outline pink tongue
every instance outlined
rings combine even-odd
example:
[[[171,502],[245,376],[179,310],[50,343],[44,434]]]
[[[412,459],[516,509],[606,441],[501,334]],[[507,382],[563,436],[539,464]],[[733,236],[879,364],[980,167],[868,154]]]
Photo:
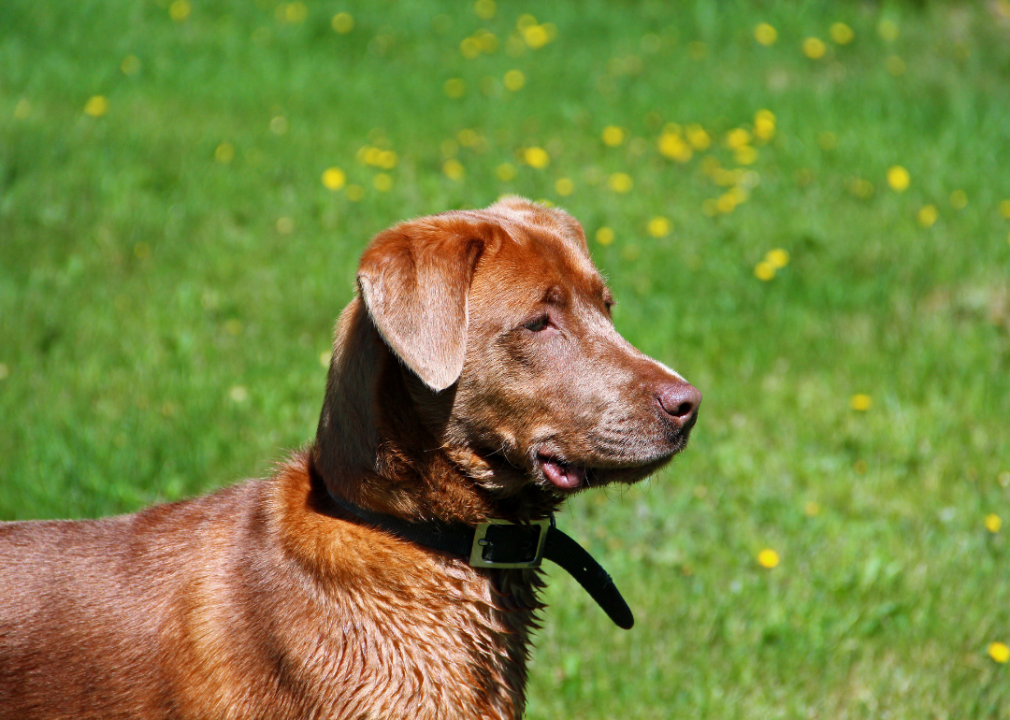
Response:
[[[541,459],[541,465],[545,474],[549,481],[557,487],[563,489],[575,489],[582,485],[586,478],[586,471],[583,467],[568,465],[563,465],[553,460]]]

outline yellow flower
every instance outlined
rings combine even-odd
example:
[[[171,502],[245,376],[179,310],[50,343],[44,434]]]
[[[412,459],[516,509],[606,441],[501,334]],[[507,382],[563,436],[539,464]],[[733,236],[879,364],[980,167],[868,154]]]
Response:
[[[742,165],[749,165],[754,163],[758,157],[758,153],[756,149],[749,145],[745,145],[737,148],[734,152],[734,158],[737,164]]]
[[[776,127],[776,119],[774,114],[768,110],[763,109],[756,112],[754,123],[754,133],[757,138],[763,141],[771,140],[774,136]]]
[[[283,5],[283,21],[291,24],[303,22],[307,19],[308,9],[304,2],[296,1]]]
[[[773,279],[776,273],[776,269],[774,265],[766,260],[764,260],[756,264],[754,268],[754,274],[757,279],[767,282]]]
[[[136,74],[140,71],[141,65],[141,61],[137,56],[130,54],[123,59],[120,66],[121,71],[126,75],[131,76]]]
[[[602,245],[606,246],[612,244],[615,238],[615,232],[609,227],[606,226],[599,228],[595,236],[597,242]]]
[[[359,202],[364,196],[364,190],[360,185],[354,184],[346,186],[345,195],[350,202]]]
[[[734,150],[750,143],[751,139],[751,135],[746,129],[740,128],[736,128],[728,133],[726,137],[726,143],[729,148]]]
[[[462,40],[460,44],[460,50],[463,56],[469,59],[475,58],[481,54],[481,46],[477,39],[473,37],[467,37]]]
[[[550,33],[544,25],[536,24],[523,28],[521,31],[523,39],[530,48],[534,49],[540,49],[551,41]]]
[[[660,216],[655,216],[649,222],[647,228],[649,234],[654,237],[659,238],[663,237],[669,234],[671,226],[670,222],[667,218]]]
[[[691,148],[682,138],[679,134],[670,132],[664,132],[660,137],[658,143],[659,150],[664,156],[682,163],[688,162],[691,158],[693,154]]]
[[[346,176],[343,170],[337,167],[329,167],[322,174],[322,182],[326,188],[332,191],[337,191],[344,187],[346,180]]]
[[[963,190],[959,189],[952,192],[950,196],[950,204],[956,209],[960,210],[967,206],[968,200],[966,193]]]
[[[1010,199],[1004,199],[999,204],[999,210],[1001,215],[1006,219],[1010,219]]]
[[[602,136],[602,140],[607,146],[614,147],[621,145],[624,141],[625,137],[625,131],[619,127],[611,125],[606,127],[603,131]]]
[[[444,83],[443,90],[446,96],[453,99],[460,99],[465,93],[466,86],[463,80],[458,78],[453,78],[448,80]]]
[[[525,84],[525,76],[520,70],[510,70],[505,73],[503,81],[506,88],[507,89],[514,92],[520,90]]]
[[[101,95],[96,95],[89,98],[84,107],[84,113],[91,117],[98,118],[103,116],[108,112],[109,106],[107,98]]]
[[[775,268],[778,269],[784,268],[790,262],[790,255],[788,251],[780,248],[776,248],[768,252],[765,258],[765,260]]]
[[[870,409],[872,405],[872,399],[869,395],[863,394],[854,394],[850,400],[850,404],[853,410],[864,412]]]
[[[904,167],[896,165],[888,169],[887,174],[887,182],[892,189],[898,192],[903,192],[910,186],[910,176],[908,172]]]
[[[685,130],[685,135],[692,148],[699,151],[703,151],[709,148],[711,144],[711,136],[699,124],[689,124]]]
[[[215,149],[215,160],[220,163],[227,164],[233,160],[235,152],[235,148],[231,143],[223,142]]]
[[[373,179],[373,187],[380,192],[385,192],[391,189],[393,182],[391,176],[386,173],[377,173]]]
[[[503,163],[498,165],[495,171],[496,176],[503,182],[508,182],[512,180],[516,177],[517,173],[515,166],[510,163]]]
[[[571,195],[574,191],[574,183],[569,178],[561,177],[555,183],[555,189],[558,194],[564,197]]]
[[[389,170],[395,168],[398,162],[398,155],[393,151],[389,150],[379,151],[375,162],[376,166]]]
[[[880,21],[878,24],[877,29],[879,36],[886,42],[892,42],[897,39],[899,32],[898,26],[892,21],[886,19]]]
[[[984,522],[986,529],[990,532],[995,534],[999,532],[1002,525],[1002,521],[999,515],[992,513],[986,516]]]
[[[174,0],[169,7],[169,14],[172,20],[176,22],[183,22],[188,18],[191,12],[191,6],[188,0]]]
[[[1010,647],[1004,643],[1000,642],[993,642],[988,647],[988,654],[995,662],[1003,664],[1010,662]]]
[[[453,181],[460,181],[466,172],[462,164],[458,160],[451,158],[444,162],[442,167],[443,173]]]
[[[841,22],[835,22],[830,28],[829,33],[832,40],[839,45],[848,45],[854,38],[854,33],[850,26]]]
[[[481,20],[490,20],[496,13],[496,3],[492,0],[477,0],[474,4],[474,11]]]
[[[775,43],[777,39],[777,32],[775,28],[769,24],[765,23],[761,23],[756,26],[754,33],[755,39],[761,44],[765,46],[769,46]]]
[[[780,562],[780,558],[778,553],[771,549],[763,549],[758,553],[757,560],[761,566],[767,569],[772,569],[778,566]]]
[[[802,44],[803,53],[809,58],[815,60],[822,58],[825,54],[827,49],[826,45],[823,41],[816,37],[807,37]]]
[[[547,152],[542,148],[534,146],[527,148],[523,151],[523,160],[530,166],[536,169],[542,169],[549,166],[550,158]]]
[[[919,211],[917,217],[918,222],[921,227],[928,228],[934,224],[938,218],[938,212],[936,207],[930,203],[922,207]]]
[[[633,180],[628,173],[618,172],[612,174],[608,180],[609,187],[616,192],[621,193],[625,193],[631,190],[633,186]]]
[[[346,12],[342,12],[333,16],[331,23],[333,30],[339,34],[348,34],[354,29],[354,20],[352,15]]]

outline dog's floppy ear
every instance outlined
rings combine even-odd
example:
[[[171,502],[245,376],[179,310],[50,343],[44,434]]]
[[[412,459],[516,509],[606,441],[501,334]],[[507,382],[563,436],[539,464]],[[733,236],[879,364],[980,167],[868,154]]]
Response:
[[[469,289],[477,263],[494,231],[487,224],[443,216],[428,218],[399,225],[376,236],[363,253],[357,277],[358,286],[372,321],[391,350],[434,391],[441,391],[453,384],[461,374],[465,357],[468,316]]]

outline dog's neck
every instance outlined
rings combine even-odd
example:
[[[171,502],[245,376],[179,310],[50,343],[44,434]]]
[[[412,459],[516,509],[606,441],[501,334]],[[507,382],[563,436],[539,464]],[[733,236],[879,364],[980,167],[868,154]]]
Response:
[[[532,486],[513,493],[496,492],[496,475],[521,473],[502,459],[486,459],[466,446],[448,441],[446,434],[456,386],[437,394],[430,390],[397,359],[382,340],[359,297],[354,298],[341,315],[327,382],[327,391],[311,459],[332,494],[361,507],[411,520],[437,519],[474,525],[496,516],[514,521],[550,515],[560,501],[554,494]]]

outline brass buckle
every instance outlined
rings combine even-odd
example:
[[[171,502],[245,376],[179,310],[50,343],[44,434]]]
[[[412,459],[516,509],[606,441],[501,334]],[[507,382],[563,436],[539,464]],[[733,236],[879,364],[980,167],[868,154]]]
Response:
[[[539,567],[542,561],[548,530],[553,524],[553,518],[540,520],[532,520],[529,525],[539,526],[540,533],[534,558],[528,561],[508,563],[485,560],[483,556],[485,548],[491,544],[486,537],[489,528],[494,525],[515,525],[517,524],[501,519],[491,519],[477,526],[472,547],[469,563],[472,567],[507,569],[534,568]]]

